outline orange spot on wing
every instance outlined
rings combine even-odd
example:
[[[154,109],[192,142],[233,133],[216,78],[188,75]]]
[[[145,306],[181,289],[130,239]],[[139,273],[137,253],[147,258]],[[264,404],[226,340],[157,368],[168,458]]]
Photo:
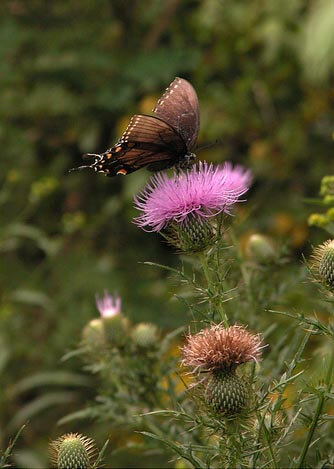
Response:
[[[128,172],[124,169],[120,169],[116,174],[119,175],[123,175],[124,177],[127,173]]]

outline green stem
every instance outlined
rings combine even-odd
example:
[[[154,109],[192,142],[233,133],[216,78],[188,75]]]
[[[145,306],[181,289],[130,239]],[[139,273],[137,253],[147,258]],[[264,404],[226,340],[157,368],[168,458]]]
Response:
[[[323,407],[325,403],[325,393],[329,392],[332,386],[332,378],[334,366],[334,347],[332,347],[332,352],[328,370],[326,377],[326,381],[325,382],[326,386],[325,390],[322,391],[318,401],[313,420],[306,439],[301,453],[296,465],[297,468],[302,468],[309,448],[320,417],[322,413]]]
[[[277,389],[279,389],[279,399],[282,399],[283,394],[289,382],[294,378],[292,375],[296,367],[300,362],[303,353],[309,339],[312,333],[312,330],[309,330],[302,339],[293,358],[291,362],[287,367],[286,376],[285,382],[271,387],[264,393],[262,397],[258,402],[258,407],[259,409],[267,399],[269,394],[271,394]],[[259,447],[261,439],[261,435],[262,427],[264,424],[264,420],[270,404],[269,401],[263,410],[261,420],[259,423],[259,430],[256,442],[256,446]],[[251,456],[250,466],[252,469],[256,469],[257,460],[261,452],[256,452]]]
[[[245,285],[246,293],[249,304],[252,310],[255,311],[256,308],[255,308],[253,291],[251,283],[251,276],[246,267],[244,262],[245,260],[243,255],[241,251],[235,235],[233,230],[231,227],[230,232],[230,234],[231,240],[236,250],[237,257],[240,265],[240,270],[243,281]]]
[[[269,452],[272,460],[273,467],[276,469],[278,468],[278,467],[275,455],[272,447],[271,442],[268,436],[268,431],[266,427],[264,422],[265,418],[265,415],[267,411],[267,408],[266,410],[261,421],[260,427],[260,431],[262,431],[262,434],[268,447]],[[259,419],[259,414],[258,416],[258,421]]]
[[[211,276],[207,260],[206,254],[202,251],[199,255],[200,261],[203,269],[204,275],[206,279],[208,296],[211,298],[212,296],[219,297],[218,304],[215,304],[217,310],[219,314],[221,320],[226,328],[229,326],[228,318],[223,308],[220,296],[222,296],[224,292],[218,292],[214,281]],[[213,303],[210,298],[210,303]]]

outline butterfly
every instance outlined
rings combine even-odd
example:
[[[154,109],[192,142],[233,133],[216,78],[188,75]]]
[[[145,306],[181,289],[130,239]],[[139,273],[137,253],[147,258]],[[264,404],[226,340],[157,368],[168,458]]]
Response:
[[[92,160],[91,164],[74,168],[70,171],[90,168],[97,172],[101,172],[108,176],[126,175],[144,167],[152,171],[158,171],[175,166],[179,168],[186,168],[193,162],[196,157],[192,150],[197,139],[200,123],[199,105],[197,95],[193,87],[187,80],[176,77],[157,102],[153,110],[154,116],[138,114],[132,117],[125,131],[116,144],[101,154],[90,153],[83,155],[84,159]]]

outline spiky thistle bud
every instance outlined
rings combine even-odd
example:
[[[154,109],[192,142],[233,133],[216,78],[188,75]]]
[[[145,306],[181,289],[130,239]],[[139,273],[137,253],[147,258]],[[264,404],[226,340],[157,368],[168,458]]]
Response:
[[[96,453],[96,449],[94,441],[87,437],[77,433],[67,433],[51,443],[49,447],[51,463],[59,469],[84,469],[92,467],[92,460]]]
[[[216,238],[215,233],[215,229],[211,220],[209,219],[203,219],[195,215],[190,215],[181,224],[173,223],[166,228],[166,238],[169,243],[181,251],[189,253],[194,252],[201,252],[211,246]]]
[[[154,324],[150,323],[140,323],[135,326],[132,332],[132,338],[135,344],[140,347],[145,348],[149,348],[156,345],[159,337],[158,328]]]
[[[329,291],[334,292],[334,240],[328,240],[316,248],[315,248],[313,252],[313,262],[312,269],[315,275],[316,279],[326,287]]]
[[[229,416],[238,414],[246,407],[248,400],[248,388],[241,378],[233,371],[216,371],[211,373],[206,383],[205,396],[204,395],[206,403],[217,413]]]
[[[193,373],[210,372],[204,383],[205,388],[204,395],[205,401],[213,411],[222,415],[231,416],[240,413],[247,405],[249,394],[248,386],[241,377],[236,374],[236,368],[242,364],[260,358],[261,342],[260,336],[252,334],[243,327],[235,325],[225,329],[221,323],[205,329],[194,335],[188,335],[186,344],[182,350],[184,365],[193,369]]]

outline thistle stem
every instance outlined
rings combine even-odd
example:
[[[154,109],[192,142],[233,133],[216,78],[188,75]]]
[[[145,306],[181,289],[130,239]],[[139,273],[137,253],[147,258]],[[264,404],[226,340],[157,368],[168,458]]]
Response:
[[[276,459],[271,443],[270,439],[268,435],[268,431],[263,421],[262,422],[262,433],[264,437],[266,443],[268,447],[269,452],[272,460],[273,467],[276,469],[278,468],[277,462]]]
[[[221,297],[223,294],[223,292],[218,291],[215,281],[211,276],[207,258],[206,253],[202,252],[198,254],[203,270],[207,285],[207,289],[208,295],[210,299],[210,303],[215,305],[216,308],[221,320],[226,328],[230,325],[229,324],[227,316],[222,305]],[[216,299],[218,296],[218,303],[216,304],[211,300],[213,295]]]
[[[237,257],[239,261],[240,265],[240,270],[243,281],[245,286],[247,298],[250,306],[253,311],[255,311],[254,298],[252,289],[251,284],[251,278],[249,273],[246,267],[244,262],[245,260],[243,255],[238,244],[236,237],[232,228],[230,230],[230,236],[233,244],[236,250]]]
[[[309,448],[314,435],[315,430],[316,430],[319,419],[322,413],[323,407],[325,403],[325,394],[329,392],[332,386],[332,378],[334,366],[334,347],[332,347],[331,357],[326,377],[325,384],[326,385],[325,390],[322,391],[319,397],[317,405],[313,419],[301,453],[296,465],[297,468],[301,468],[304,467],[304,462]]]

